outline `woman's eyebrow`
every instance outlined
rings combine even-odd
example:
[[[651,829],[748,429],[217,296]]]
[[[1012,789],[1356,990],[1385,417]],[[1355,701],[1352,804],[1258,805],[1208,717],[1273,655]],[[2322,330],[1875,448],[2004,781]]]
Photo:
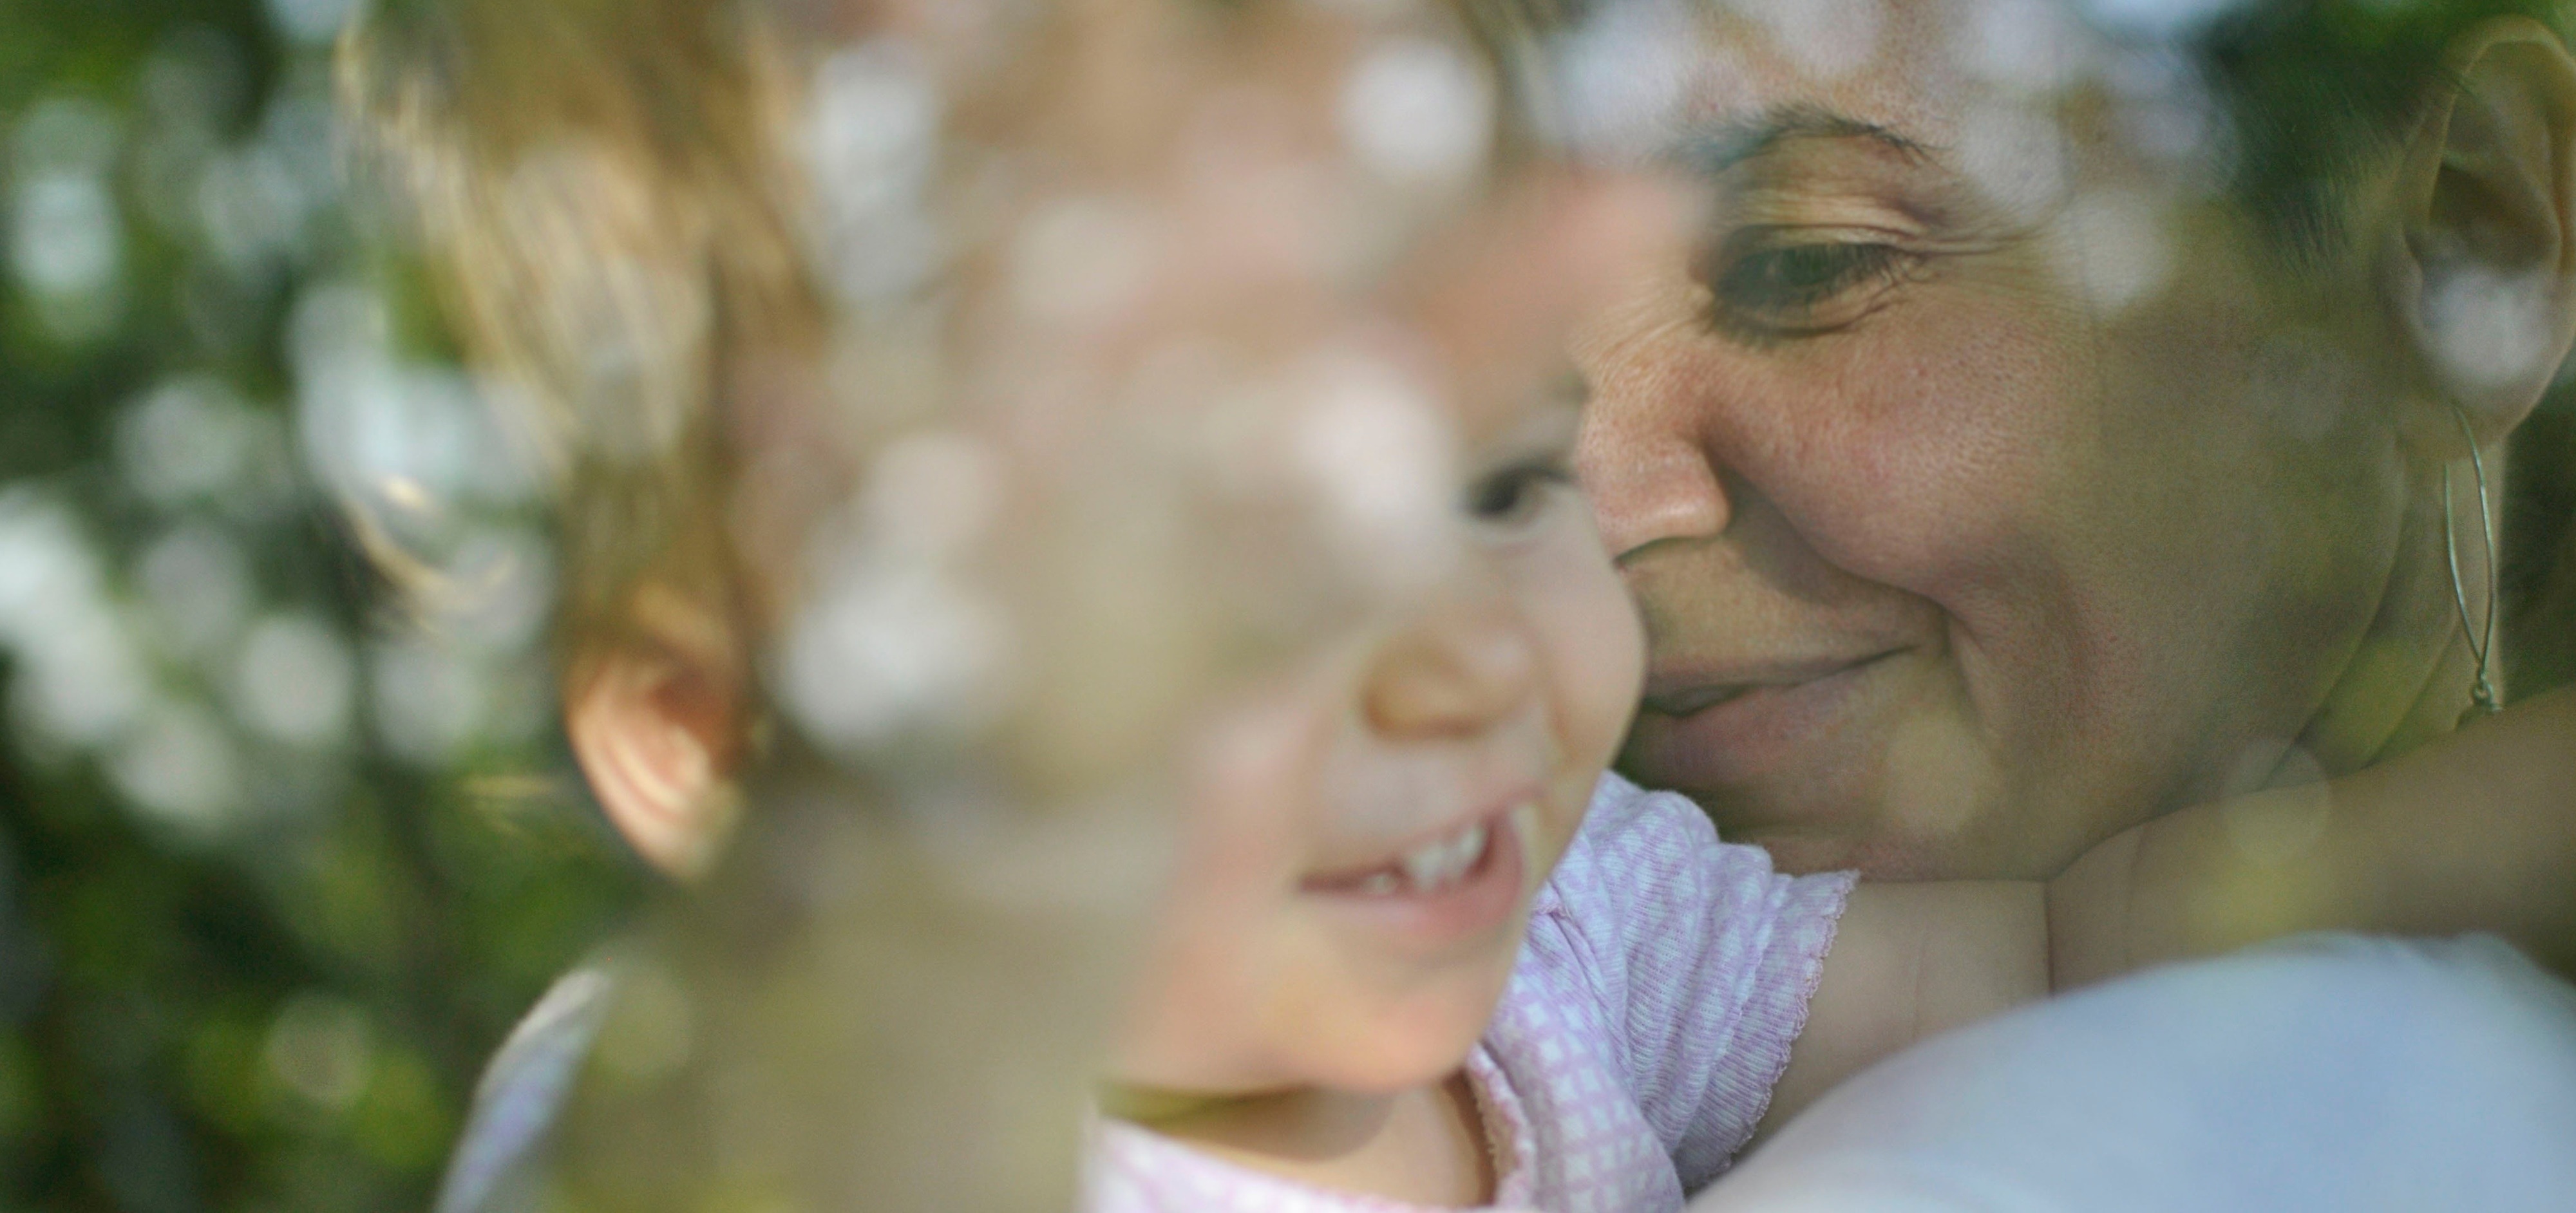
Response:
[[[1729,121],[1686,131],[1667,152],[1667,159],[1677,167],[1700,177],[1713,178],[1745,162],[1761,156],[1785,143],[1815,139],[1868,141],[1915,161],[1930,160],[1935,149],[1883,126],[1811,105],[1782,107],[1754,117]]]

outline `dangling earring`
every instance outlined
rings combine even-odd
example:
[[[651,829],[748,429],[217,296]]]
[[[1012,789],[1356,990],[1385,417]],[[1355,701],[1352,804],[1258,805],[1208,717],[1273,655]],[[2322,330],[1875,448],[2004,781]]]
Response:
[[[2471,706],[2460,716],[2460,724],[2500,711],[2491,677],[2490,659],[2494,642],[2500,582],[2487,478],[2473,428],[2463,410],[2454,402],[2452,410],[2467,444],[2475,477],[2479,508],[2480,535],[2488,590],[2482,627],[2472,626],[2460,564],[2451,465],[2444,463],[2442,480],[2446,551],[2458,615],[2475,664]]]

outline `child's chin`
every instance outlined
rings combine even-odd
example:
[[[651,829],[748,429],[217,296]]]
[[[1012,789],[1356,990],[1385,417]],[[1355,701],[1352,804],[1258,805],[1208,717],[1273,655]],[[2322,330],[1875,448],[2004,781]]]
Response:
[[[1142,1089],[1195,1092],[1214,1097],[1296,1089],[1320,1089],[1359,1093],[1393,1093],[1443,1081],[1455,1074],[1478,1044],[1509,981],[1518,941],[1516,931],[1510,945],[1474,962],[1453,961],[1430,974],[1416,973],[1393,989],[1352,978],[1347,969],[1304,972],[1294,984],[1300,1013],[1245,1014],[1240,1020],[1266,1025],[1256,1034],[1218,1039],[1186,1033],[1187,1015],[1163,1023],[1172,1032],[1132,1031],[1112,1049],[1110,1081]]]
[[[1365,1071],[1350,1074],[1347,1081],[1329,1084],[1333,1088],[1357,1093],[1392,1094],[1432,1085],[1445,1081],[1460,1071],[1478,1041],[1472,1035],[1452,1048],[1422,1050],[1418,1056],[1399,1060]]]
[[[1499,981],[1489,991],[1483,988],[1458,991],[1458,997],[1429,1005],[1420,1000],[1368,1027],[1366,1043],[1342,1051],[1345,1063],[1333,1066],[1333,1080],[1320,1084],[1351,1091],[1388,1092],[1404,1090],[1444,1080],[1457,1072],[1478,1044],[1492,1017],[1500,991]]]
[[[1188,1098],[1222,1099],[1296,1090],[1335,1091],[1360,1095],[1391,1095],[1440,1083],[1457,1074],[1478,1042],[1482,1020],[1452,1032],[1429,1034],[1416,1030],[1399,1039],[1379,1039],[1356,1051],[1318,1050],[1308,1056],[1273,1059],[1277,1064],[1250,1069],[1177,1065],[1170,1059],[1112,1063],[1105,1078],[1110,1087],[1126,1091],[1155,1093],[1146,1102],[1187,1102]]]

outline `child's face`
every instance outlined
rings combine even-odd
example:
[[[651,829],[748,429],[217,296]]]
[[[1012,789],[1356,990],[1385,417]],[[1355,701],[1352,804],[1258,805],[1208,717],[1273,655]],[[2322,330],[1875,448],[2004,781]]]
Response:
[[[1459,42],[1397,3],[1383,23],[1350,6],[1244,6],[1238,19],[1157,32],[1155,6],[1101,6],[1065,27],[1037,84],[980,108],[962,84],[949,138],[961,202],[934,208],[955,251],[941,275],[936,393],[900,373],[923,358],[910,327],[871,322],[834,351],[832,393],[863,421],[922,394],[973,459],[931,461],[932,474],[883,475],[895,449],[846,459],[872,468],[856,523],[819,532],[855,554],[843,578],[812,537],[776,544],[792,610],[778,664],[788,714],[808,737],[868,755],[895,732],[835,738],[839,701],[934,664],[914,639],[954,639],[948,598],[985,605],[997,637],[957,680],[978,767],[953,799],[1000,796],[1002,826],[965,828],[948,799],[923,810],[984,893],[1015,880],[1150,890],[1140,865],[1096,860],[1179,842],[1109,1066],[1114,1082],[1195,1095],[1294,1087],[1401,1089],[1451,1072],[1484,1027],[1512,969],[1532,895],[1565,847],[1638,699],[1641,628],[1566,471],[1578,404],[1563,390],[1567,323],[1618,282],[1674,252],[1675,198],[1635,179],[1485,163],[1494,86]],[[1180,772],[1178,829],[1092,805]],[[854,424],[809,443],[788,425],[746,441],[790,457],[900,428]],[[1411,122],[1423,109],[1451,114],[1458,154],[1431,157]],[[984,468],[985,508],[950,508],[952,481],[951,462]],[[783,508],[752,534],[800,535],[802,514]],[[1082,991],[1049,990],[1056,1016],[1079,1018]],[[921,611],[881,628],[875,595]],[[1391,112],[1370,99],[1391,89],[1413,99]],[[1019,840],[1005,864],[986,835]],[[754,495],[798,482],[764,473]]]
[[[1378,1092],[1432,1081],[1454,1070],[1486,1025],[1517,957],[1532,896],[1567,846],[1637,699],[1642,657],[1640,626],[1563,467],[1576,422],[1574,402],[1523,395],[1461,404],[1441,418],[1457,436],[1455,563],[1426,598],[1379,613],[1211,716],[1189,766],[1178,865],[1112,1071],[1118,1083],[1175,1093],[1220,1094],[1315,1086]]]

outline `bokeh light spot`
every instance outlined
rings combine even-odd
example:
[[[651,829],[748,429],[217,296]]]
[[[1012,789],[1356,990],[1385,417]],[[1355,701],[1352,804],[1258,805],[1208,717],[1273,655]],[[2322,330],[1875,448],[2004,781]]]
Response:
[[[113,782],[130,804],[154,823],[170,827],[192,841],[213,841],[234,825],[241,806],[241,765],[233,742],[213,714],[195,703],[167,698],[156,704],[112,757],[108,768]]]
[[[363,1009],[337,996],[309,991],[287,1001],[273,1018],[263,1053],[269,1074],[287,1091],[315,1108],[334,1114],[347,1111],[364,1092],[374,1066],[374,1032]]]
[[[320,620],[304,614],[274,614],[251,628],[243,644],[234,678],[232,699],[241,718],[262,736],[294,746],[315,747],[338,744],[347,734],[354,690],[355,662],[338,632]]]

